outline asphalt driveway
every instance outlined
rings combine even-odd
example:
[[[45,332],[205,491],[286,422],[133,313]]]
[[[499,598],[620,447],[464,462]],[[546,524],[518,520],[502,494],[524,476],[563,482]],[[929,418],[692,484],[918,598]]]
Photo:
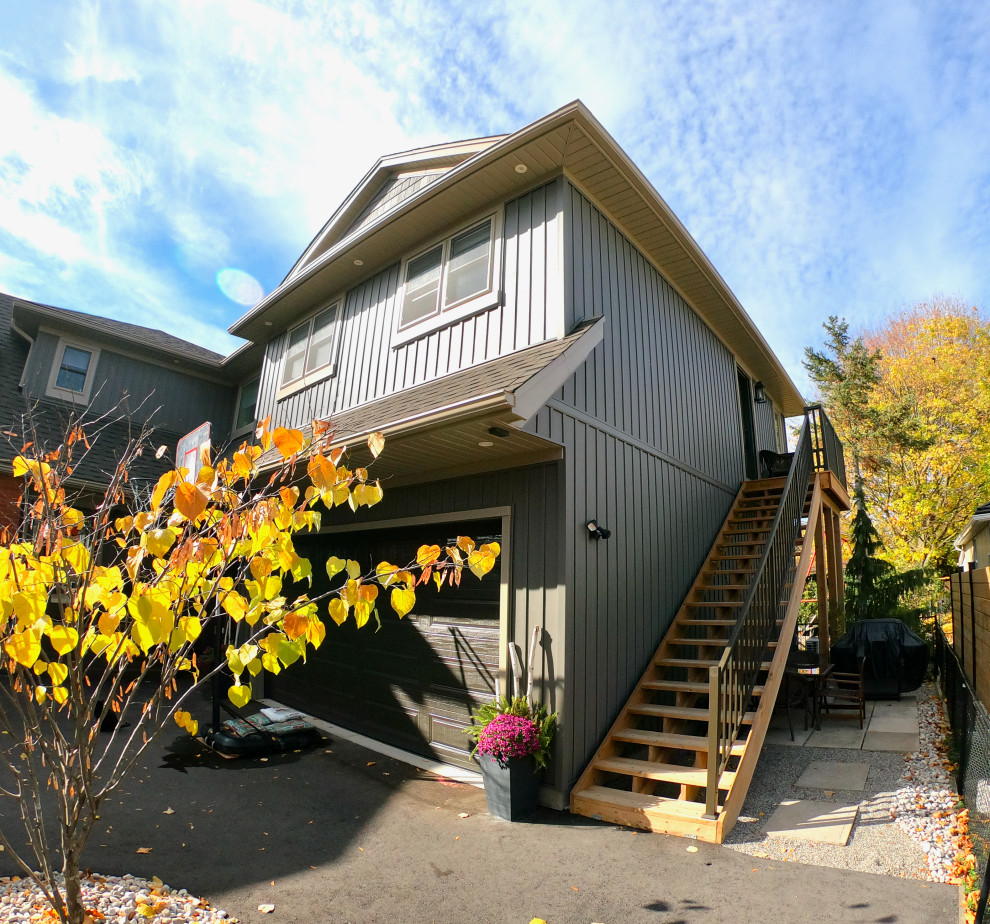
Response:
[[[87,849],[86,864],[99,873],[153,876],[208,899],[243,922],[354,922],[521,922],[541,917],[551,924],[674,924],[678,922],[883,922],[887,924],[932,924],[957,920],[956,888],[868,874],[756,859],[725,849],[680,839],[640,833],[544,809],[529,823],[506,823],[487,816],[483,792],[332,738],[315,750],[264,759],[224,760],[181,733],[158,746],[109,808]],[[0,853],[0,876],[16,872]],[[276,905],[272,915],[257,911],[262,902]]]

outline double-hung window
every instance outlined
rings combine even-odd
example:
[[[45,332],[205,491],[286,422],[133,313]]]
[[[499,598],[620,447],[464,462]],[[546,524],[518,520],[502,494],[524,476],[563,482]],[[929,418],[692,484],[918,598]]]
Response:
[[[280,389],[291,391],[335,374],[335,356],[341,306],[339,300],[289,331],[284,358]]]
[[[249,430],[256,421],[256,406],[260,380],[257,378],[252,381],[242,385],[239,390],[234,425],[234,434]]]
[[[491,216],[455,234],[407,260],[403,266],[403,288],[399,322],[399,341],[445,324],[469,313],[488,307],[495,295],[495,282],[498,254],[498,232],[496,216]]]
[[[47,394],[53,397],[85,402],[89,400],[100,349],[87,345],[66,342],[60,339],[55,352],[55,359],[49,378]]]

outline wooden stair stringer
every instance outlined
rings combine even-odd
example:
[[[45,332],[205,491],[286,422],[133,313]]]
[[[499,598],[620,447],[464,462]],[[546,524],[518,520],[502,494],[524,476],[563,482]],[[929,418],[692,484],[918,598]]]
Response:
[[[653,694],[648,685],[658,680],[658,670],[680,666],[663,662],[684,660],[685,630],[691,623],[707,632],[694,643],[701,649],[694,661],[717,658],[725,640],[714,635],[714,627],[728,633],[735,620],[691,620],[691,613],[701,607],[717,608],[720,602],[699,600],[708,591],[722,591],[722,595],[742,594],[749,585],[739,585],[739,577],[747,568],[720,569],[719,561],[736,559],[724,549],[750,547],[739,554],[742,559],[758,559],[766,539],[733,538],[749,514],[764,521],[767,511],[775,515],[780,498],[775,492],[783,487],[784,478],[743,482],[707,557],[657,649],[622,709],[571,791],[570,811],[658,832],[696,836],[710,842],[716,839],[716,821],[703,818],[703,804],[699,812],[692,794],[706,770],[697,764],[676,774],[667,762],[678,747],[650,747],[650,761],[640,763],[623,758],[622,733],[636,728],[640,717],[659,714],[648,709]],[[703,692],[688,688],[676,690],[676,710],[683,710],[684,716],[701,711],[694,708],[707,692],[707,682]],[[652,796],[651,781],[670,781],[672,776],[684,781],[680,799]],[[626,766],[625,776],[632,776],[632,792],[601,785],[604,776],[620,771]],[[664,716],[664,735],[674,742],[689,722],[678,715]],[[720,779],[720,790],[728,796],[737,772],[727,770]],[[713,574],[729,574],[730,585],[711,584]],[[703,668],[695,664],[684,664],[690,678]],[[605,804],[608,793],[615,793],[615,805]],[[695,758],[703,764],[707,749]],[[747,724],[755,719],[755,713],[746,716]],[[655,772],[649,772],[648,765],[655,766]],[[740,741],[735,754],[743,749]],[[710,653],[703,653],[707,642]],[[734,612],[738,607],[726,606]]]
[[[795,579],[792,583],[783,621],[769,671],[763,685],[763,692],[728,793],[716,822],[716,843],[722,843],[736,823],[761,753],[783,676],[790,646],[789,641],[795,632],[803,590],[803,582]],[[804,537],[813,537],[821,511],[822,495],[819,481],[816,477],[804,532]],[[807,574],[814,546],[813,540],[802,543],[796,575]]]

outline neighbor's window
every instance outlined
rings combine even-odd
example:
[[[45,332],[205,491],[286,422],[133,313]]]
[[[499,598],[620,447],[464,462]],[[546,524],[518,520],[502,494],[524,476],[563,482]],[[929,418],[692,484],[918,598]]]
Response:
[[[236,431],[244,430],[253,425],[256,419],[256,405],[259,387],[260,378],[242,385],[239,394],[234,429]]]
[[[92,390],[95,371],[100,351],[97,347],[59,340],[54,356],[54,362],[50,372],[46,393],[50,396],[75,401],[88,401]]]
[[[495,236],[495,218],[491,217],[482,222],[445,240],[426,251],[408,260],[405,266],[403,299],[400,317],[400,329],[439,315],[445,310],[463,305],[476,297],[488,294],[493,287]]]
[[[56,387],[69,391],[82,393],[85,388],[86,379],[92,358],[92,352],[76,347],[66,345],[63,350],[60,366],[56,378]]]
[[[333,358],[340,306],[339,301],[289,332],[281,382],[282,387],[304,379],[314,373],[314,379],[333,374]]]

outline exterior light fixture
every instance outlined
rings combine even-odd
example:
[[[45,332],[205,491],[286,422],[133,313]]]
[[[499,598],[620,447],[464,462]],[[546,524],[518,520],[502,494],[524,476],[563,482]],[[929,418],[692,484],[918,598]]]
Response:
[[[354,259],[352,263],[356,266],[363,266],[365,262],[361,259]]]
[[[519,174],[525,174],[529,168],[524,164],[520,163],[515,165],[514,170]]]
[[[483,440],[478,442],[477,446],[484,448],[490,448],[494,446],[493,442],[489,440]]]
[[[594,518],[587,523],[587,529],[589,530],[590,538],[597,540],[600,539],[608,539],[612,535],[611,530],[598,525]]]
[[[764,404],[768,401],[765,388],[761,381],[756,381],[754,388],[754,399],[756,403]]]
[[[511,435],[509,430],[495,426],[488,428],[488,433],[493,436],[502,439],[507,438]]]

